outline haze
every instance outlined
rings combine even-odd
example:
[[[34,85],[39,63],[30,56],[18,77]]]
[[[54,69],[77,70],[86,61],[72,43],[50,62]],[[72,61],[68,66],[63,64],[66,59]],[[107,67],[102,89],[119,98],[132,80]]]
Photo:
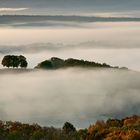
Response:
[[[62,58],[72,58],[70,57],[81,59],[89,60],[98,62],[107,63],[114,66],[125,66],[131,69],[140,71],[139,63],[140,59],[139,53],[140,47],[140,43],[139,39],[140,33],[140,23],[132,22],[127,22],[123,23],[121,22],[113,23],[109,23],[92,23],[84,24],[84,27],[71,27],[73,26],[63,27],[56,26],[50,27],[52,26],[37,28],[0,28],[1,33],[0,36],[0,44],[1,60],[4,55],[9,54],[24,54],[27,58],[29,62],[29,67],[32,68],[37,65],[37,63],[54,56]]]
[[[0,75],[0,79],[2,82],[0,86],[1,90],[1,94],[0,103],[1,106],[0,111],[0,115],[1,119],[6,120],[13,120],[31,123],[35,122],[40,124],[49,126],[53,125],[57,127],[62,126],[65,121],[69,121],[74,123],[78,128],[87,127],[97,119],[115,118],[119,118],[124,117],[128,115],[139,114],[140,86],[139,87],[140,79],[140,74],[135,72],[122,70],[104,70],[96,69],[98,70],[88,69],[63,69],[65,70],[47,71],[37,71],[26,73],[12,74],[10,70],[4,73]]]

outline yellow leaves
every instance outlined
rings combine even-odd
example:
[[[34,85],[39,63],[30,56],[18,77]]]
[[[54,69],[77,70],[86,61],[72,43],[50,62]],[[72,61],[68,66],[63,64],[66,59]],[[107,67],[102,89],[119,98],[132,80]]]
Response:
[[[140,117],[136,116],[131,116],[133,117],[129,117],[124,120],[124,126],[128,126],[140,124]]]
[[[96,125],[91,125],[88,130],[88,135],[86,140],[140,140],[140,116],[131,116],[133,117],[128,117],[124,119],[120,120],[116,119],[110,119],[105,122],[103,121],[98,121],[94,124]]]

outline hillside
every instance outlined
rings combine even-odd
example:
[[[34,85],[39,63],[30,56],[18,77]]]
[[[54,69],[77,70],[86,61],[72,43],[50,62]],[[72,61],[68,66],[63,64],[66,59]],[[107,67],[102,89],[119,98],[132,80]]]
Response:
[[[9,121],[5,122],[4,121],[0,121],[0,140],[139,140],[140,138],[140,116],[133,116],[131,117],[127,117],[123,119],[120,120],[116,119],[108,119],[106,122],[102,121],[98,121],[87,129],[83,129],[77,130],[76,129],[73,124],[72,124],[68,122],[64,123],[63,127],[61,128],[47,127],[42,127],[37,124],[25,124],[18,122],[13,122]]]
[[[46,60],[38,64],[35,68],[42,69],[53,69],[66,68],[75,67],[90,68],[118,68],[116,69],[120,68],[116,66],[116,67],[111,66],[105,63],[103,63],[103,64],[91,61],[87,61],[75,59],[73,58],[69,58],[65,60],[60,58],[54,57],[53,57],[48,60]],[[124,67],[122,68],[119,69],[128,69]]]

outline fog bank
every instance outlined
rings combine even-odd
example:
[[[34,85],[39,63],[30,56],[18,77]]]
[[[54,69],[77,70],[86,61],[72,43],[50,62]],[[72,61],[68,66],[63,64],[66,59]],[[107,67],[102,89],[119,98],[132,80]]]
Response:
[[[0,105],[0,118],[4,120],[13,120],[32,123],[33,121],[42,125],[47,125],[62,126],[65,121],[69,121],[73,123],[78,127],[87,127],[91,123],[98,119],[104,119],[112,117],[118,118],[127,116],[135,114],[138,115],[140,114],[139,107],[140,93],[140,75],[138,72],[118,70],[105,70],[79,69],[64,69],[66,70],[46,71],[36,71],[24,73],[16,74],[8,73],[0,75],[0,81],[2,81],[0,85],[1,92]]]

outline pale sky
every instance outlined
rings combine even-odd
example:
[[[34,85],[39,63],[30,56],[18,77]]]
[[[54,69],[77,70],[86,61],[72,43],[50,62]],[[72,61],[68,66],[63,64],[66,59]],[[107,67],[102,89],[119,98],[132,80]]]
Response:
[[[138,15],[137,13],[139,13],[140,1],[138,0],[38,0],[0,0],[0,14],[43,14],[47,15],[52,14],[75,14],[79,15],[80,14],[84,14],[105,13],[129,13],[135,13]]]

